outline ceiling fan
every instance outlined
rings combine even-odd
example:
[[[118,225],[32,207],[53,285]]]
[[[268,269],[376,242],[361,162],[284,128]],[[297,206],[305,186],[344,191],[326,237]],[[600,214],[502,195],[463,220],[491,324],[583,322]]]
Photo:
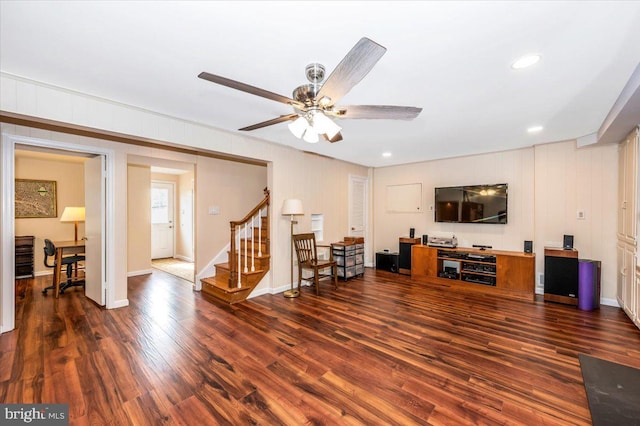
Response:
[[[308,65],[305,69],[306,75],[310,83],[299,86],[293,92],[292,99],[257,87],[205,72],[201,72],[198,77],[202,79],[293,106],[294,113],[285,115],[239,129],[241,131],[249,131],[288,121],[291,121],[289,128],[295,136],[311,143],[318,142],[320,134],[329,142],[342,141],[341,128],[329,118],[374,119],[391,119],[412,120],[420,114],[422,108],[404,106],[372,105],[338,106],[336,102],[349,92],[373,67],[386,52],[386,48],[363,36],[347,54],[323,83],[325,72],[324,66],[316,63]]]

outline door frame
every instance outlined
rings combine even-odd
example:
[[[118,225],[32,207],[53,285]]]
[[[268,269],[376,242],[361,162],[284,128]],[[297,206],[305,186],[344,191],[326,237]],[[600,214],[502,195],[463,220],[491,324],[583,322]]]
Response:
[[[115,214],[114,210],[115,190],[114,186],[115,168],[115,152],[111,149],[66,142],[48,140],[3,133],[2,138],[2,146],[0,152],[0,160],[2,179],[2,187],[0,187],[0,206],[1,228],[3,237],[0,243],[1,262],[0,275],[0,297],[2,305],[2,316],[0,326],[0,334],[15,329],[15,216],[15,145],[25,145],[105,156],[105,204],[105,220],[106,232],[103,239],[103,252],[105,256],[105,266],[102,271],[102,291],[106,291],[106,307],[111,308],[115,307],[114,285],[108,285],[106,277],[115,277]]]
[[[172,240],[172,257],[175,257],[176,249],[176,195],[176,183],[172,181],[168,181],[155,179],[151,179],[151,187],[153,187],[153,184],[160,184],[171,185],[172,187],[172,232],[173,236]],[[153,235],[153,222],[151,225],[152,228],[151,231]],[[152,260],[153,258],[153,246],[152,248]],[[151,208],[151,206],[148,207]],[[153,237],[152,235],[152,241]]]

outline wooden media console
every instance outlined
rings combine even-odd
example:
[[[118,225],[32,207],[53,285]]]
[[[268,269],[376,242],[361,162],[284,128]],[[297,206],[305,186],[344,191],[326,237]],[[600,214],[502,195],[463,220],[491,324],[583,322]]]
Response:
[[[432,247],[417,244],[412,246],[411,278],[420,282],[443,284],[471,290],[503,295],[507,297],[530,300],[534,300],[535,294],[535,254],[521,252],[490,250],[483,250],[472,248],[450,248]]]

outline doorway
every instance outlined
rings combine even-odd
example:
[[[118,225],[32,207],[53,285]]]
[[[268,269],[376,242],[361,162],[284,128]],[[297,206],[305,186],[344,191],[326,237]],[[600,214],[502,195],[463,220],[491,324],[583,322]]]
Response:
[[[0,294],[2,302],[2,322],[0,326],[0,332],[11,331],[15,326],[15,272],[13,267],[15,256],[14,238],[16,234],[14,213],[15,207],[15,155],[16,147],[24,146],[33,149],[61,154],[77,154],[92,157],[101,158],[102,167],[100,180],[101,184],[99,189],[93,189],[93,194],[97,193],[100,200],[104,203],[100,213],[101,217],[99,226],[103,231],[99,238],[97,246],[101,254],[96,255],[94,264],[98,281],[95,285],[96,302],[103,304],[108,308],[115,307],[114,300],[114,286],[107,286],[106,277],[115,275],[113,238],[111,234],[114,228],[114,192],[113,183],[115,154],[112,150],[99,147],[94,147],[71,143],[45,140],[13,135],[3,135],[1,152],[2,186],[0,190],[3,216],[1,225],[3,238],[2,245],[2,262]]]
[[[152,267],[163,271],[193,283],[195,265],[193,259],[184,255],[184,249],[179,254],[176,249],[176,237],[187,246],[193,246],[192,236],[193,216],[185,215],[185,209],[189,206],[192,212],[194,204],[188,205],[190,199],[193,204],[193,191],[187,190],[188,194],[180,194],[181,202],[180,213],[176,219],[177,195],[178,189],[174,181],[155,181],[151,183],[151,247]]]
[[[147,205],[150,210],[151,234],[152,246],[150,256],[151,267],[155,270],[160,270],[194,283],[195,266],[195,172],[193,164],[175,162],[167,160],[160,162],[153,158],[150,168],[150,199]]]

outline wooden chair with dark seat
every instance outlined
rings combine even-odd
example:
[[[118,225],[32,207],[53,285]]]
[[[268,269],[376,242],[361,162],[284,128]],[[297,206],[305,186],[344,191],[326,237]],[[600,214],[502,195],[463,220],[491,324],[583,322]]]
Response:
[[[307,277],[305,280],[313,279],[315,287],[316,295],[319,295],[319,282],[321,278],[333,277],[334,285],[336,289],[338,288],[337,281],[337,262],[333,260],[332,250],[330,246],[322,245],[316,245],[315,234],[312,233],[292,235],[293,242],[298,260],[298,290],[301,287],[302,275],[303,270],[309,270],[313,272],[313,277]],[[329,248],[329,259],[319,259],[317,248]],[[322,273],[330,268],[330,274]]]
[[[62,257],[62,266],[66,266],[66,275],[67,281],[63,283],[60,283],[60,293],[63,293],[68,288],[76,286],[85,286],[85,279],[79,279],[77,275],[77,263],[86,259],[84,255],[75,254],[73,255]],[[55,268],[55,262],[56,248],[52,241],[48,239],[45,239],[44,254],[44,265],[49,268]],[[52,284],[52,285],[43,289],[42,293],[46,295],[48,290],[55,290],[55,284]],[[53,257],[54,261],[51,265],[49,262],[49,257]],[[74,264],[76,268],[75,277],[73,273]],[[55,283],[55,277],[52,281]]]

